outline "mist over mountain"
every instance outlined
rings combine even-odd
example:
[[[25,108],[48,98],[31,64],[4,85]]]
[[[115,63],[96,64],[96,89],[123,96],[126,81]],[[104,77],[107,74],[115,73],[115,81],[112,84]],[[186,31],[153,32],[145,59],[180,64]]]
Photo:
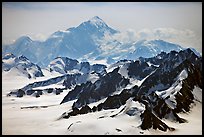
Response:
[[[171,43],[161,40],[142,40],[135,43],[122,43],[116,40],[112,40],[104,41],[104,36],[112,36],[121,32],[109,27],[102,19],[96,16],[89,20],[82,23],[79,26],[70,28],[64,31],[57,31],[52,34],[43,42],[31,40],[28,36],[23,36],[16,40],[13,44],[7,45],[2,47],[2,54],[3,56],[8,53],[12,53],[18,56],[23,55],[27,57],[28,59],[42,67],[46,67],[50,62],[57,57],[67,57],[80,60],[92,62],[93,61],[102,61],[108,64],[114,63],[122,59],[136,59],[140,57],[152,57],[158,54],[163,51],[168,53],[173,50],[178,51],[186,49],[176,44]]]

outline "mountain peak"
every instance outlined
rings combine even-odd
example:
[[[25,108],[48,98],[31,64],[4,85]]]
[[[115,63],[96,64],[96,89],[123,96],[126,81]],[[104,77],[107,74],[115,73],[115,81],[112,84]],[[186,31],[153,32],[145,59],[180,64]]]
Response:
[[[23,55],[22,55],[18,57],[20,60],[24,61],[28,61],[29,59]]]
[[[92,17],[90,20],[97,20],[104,21],[102,19],[97,16]]]
[[[26,42],[24,41],[31,42],[32,41],[30,37],[28,36],[22,36],[15,41],[17,42]]]
[[[87,21],[87,22],[93,25],[97,26],[101,26],[102,27],[107,26],[105,22],[100,18],[97,16],[92,17],[90,20]]]

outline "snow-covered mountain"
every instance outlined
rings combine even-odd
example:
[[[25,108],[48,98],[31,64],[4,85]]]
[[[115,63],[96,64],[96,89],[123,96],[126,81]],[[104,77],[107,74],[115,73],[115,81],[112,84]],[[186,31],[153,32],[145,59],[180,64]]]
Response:
[[[78,101],[75,103],[79,103],[77,106],[79,107],[85,103],[88,103],[108,96],[117,90],[117,89],[124,84],[121,80],[126,81],[125,86],[130,83],[132,79],[139,81],[143,81],[140,86],[141,86],[137,94],[141,94],[145,91],[147,95],[156,90],[165,90],[169,88],[174,83],[176,78],[182,70],[186,69],[184,68],[180,69],[180,67],[188,61],[197,67],[198,67],[199,71],[202,71],[202,67],[201,58],[194,54],[193,50],[187,49],[179,52],[173,51],[167,54],[168,53],[163,52],[154,57],[150,58],[142,58],[141,56],[139,60],[133,61],[121,61],[109,67],[114,69],[113,71],[102,77],[94,83],[87,83],[76,88],[72,91],[68,94],[62,102],[62,103],[67,101],[66,98],[70,99],[69,94],[71,95],[73,91],[74,95],[75,93],[74,99],[72,96],[71,100],[78,98]],[[107,91],[103,89],[107,86]],[[82,98],[86,98],[85,100],[80,99]],[[115,83],[114,85],[114,81],[118,81]],[[82,96],[85,94],[85,97]],[[135,85],[138,86],[138,84]]]
[[[78,99],[73,103],[72,110],[66,113],[61,117],[67,118],[81,114],[109,109],[113,109],[123,107],[123,109],[117,114],[111,116],[113,118],[125,110],[131,115],[140,115],[142,123],[140,124],[141,129],[147,129],[152,128],[164,131],[169,130],[173,132],[174,128],[167,125],[162,119],[167,119],[181,123],[187,122],[184,118],[179,117],[178,113],[183,112],[189,112],[191,108],[190,105],[196,101],[201,101],[198,97],[199,93],[193,93],[193,88],[197,87],[202,89],[202,58],[197,56],[190,48],[179,52],[172,51],[168,54],[164,52],[152,58],[141,58],[135,61],[122,61],[123,63],[118,62],[115,66],[120,66],[108,73],[103,77],[102,77],[94,83],[87,83],[76,87],[66,95],[61,104],[71,100]],[[132,99],[132,102],[139,102],[145,106],[145,110],[139,113],[137,108],[133,109],[127,108],[127,99]],[[105,98],[105,101],[91,108],[89,104]],[[138,82],[131,86],[132,79]],[[117,92],[118,88],[122,92]],[[126,78],[122,76],[126,75]],[[123,70],[126,69],[126,72]],[[112,94],[116,92],[116,94]]]
[[[168,53],[173,50],[178,51],[185,49],[177,44],[171,43],[161,40],[142,40],[135,42],[123,43],[111,36],[113,36],[121,33],[117,30],[113,29],[106,24],[102,19],[96,16],[89,20],[82,23],[79,26],[70,28],[64,31],[57,31],[52,34],[43,42],[31,40],[28,36],[23,36],[16,40],[13,44],[9,45],[3,45],[2,50],[2,54],[3,56],[8,53],[12,53],[18,56],[23,55],[25,56],[34,63],[38,64],[40,66],[46,67],[49,63],[57,57],[67,57],[78,60],[82,61],[97,62],[102,62],[105,64],[111,64],[123,59],[129,59],[134,60],[140,57],[152,57],[158,54],[163,51]],[[109,39],[104,39],[109,36]],[[193,49],[196,53],[198,52]]]
[[[70,28],[64,31],[57,31],[52,34],[51,35],[48,39],[43,42],[34,41],[29,38],[30,37],[25,36],[21,37],[14,43],[10,45],[4,46],[3,47],[3,55],[4,55],[9,52],[10,52],[17,55],[23,55],[29,58],[33,62],[43,66],[47,66],[51,60],[52,60],[58,56],[64,56],[69,57],[75,59],[79,58],[86,54],[90,53],[98,48],[98,44],[96,42],[97,39],[101,39],[105,34],[109,34],[112,35],[119,32],[109,27],[103,20],[96,16],[89,20],[82,23],[79,26]]]
[[[136,58],[143,57],[148,58],[153,57],[162,52],[164,52],[169,53],[169,52],[174,50],[175,51],[179,51],[185,49],[180,46],[176,44],[167,42],[163,40],[154,40],[146,41],[148,40],[143,40],[141,41],[140,41],[136,43],[135,44],[135,50],[128,56],[131,56],[126,58],[130,59],[134,59]]]
[[[24,56],[23,55],[21,56],[16,57],[16,56],[10,53],[9,55],[9,53],[5,55],[2,59],[2,72],[11,73],[11,71],[17,73],[19,75],[20,75],[30,78],[28,79],[32,78],[41,77],[43,76],[43,74],[40,67],[38,65],[34,64],[30,61]]]
[[[181,123],[186,123],[189,119],[184,119],[181,114],[190,113],[193,106],[193,104],[200,103],[202,107],[202,58],[198,52],[192,48],[184,48],[177,44],[168,42],[163,40],[142,40],[135,42],[123,43],[111,37],[120,33],[120,32],[111,28],[99,17],[95,16],[89,20],[82,23],[76,27],[70,28],[64,31],[56,31],[43,42],[35,41],[26,36],[21,37],[12,44],[8,45],[2,47],[2,72],[6,80],[5,85],[8,89],[6,95],[10,97],[7,101],[19,101],[16,97],[21,97],[23,101],[29,102],[33,99],[41,99],[44,101],[48,96],[54,102],[55,108],[65,106],[63,111],[59,111],[57,115],[66,110],[59,118],[72,118],[81,114],[87,114],[83,119],[87,118],[89,112],[99,112],[89,114],[94,117],[96,122],[102,119],[106,119],[106,121],[119,121],[124,120],[128,121],[130,127],[123,127],[123,131],[120,128],[112,129],[119,133],[126,130],[126,134],[131,130],[136,130],[142,134],[141,130],[152,129],[158,129],[164,131],[176,131],[177,127],[169,125],[169,121],[174,122],[175,125]],[[79,131],[76,123],[80,123],[79,125],[85,125],[90,122],[78,121],[72,124],[67,128],[67,132]],[[24,82],[17,86],[19,88],[12,88],[13,85],[18,85],[15,82],[16,75],[26,77],[27,82]],[[55,103],[55,95],[59,99]],[[6,85],[13,84],[10,88]],[[49,106],[35,107],[42,108]],[[14,82],[9,83],[9,79]],[[31,99],[30,96],[37,97]],[[134,121],[139,125],[134,125]],[[60,127],[58,122],[56,127]],[[108,41],[105,37],[109,37]],[[20,107],[24,109],[28,107]],[[49,77],[44,76],[49,74]],[[44,69],[39,67],[45,67]]]
[[[162,40],[141,40],[134,43],[121,43],[116,40],[110,40],[108,41],[103,41],[99,44],[101,44],[100,48],[96,51],[93,51],[92,54],[88,54],[86,57],[88,58],[86,59],[99,60],[106,60],[108,64],[111,64],[123,59],[135,60],[139,58],[139,57],[143,57],[147,58],[155,56],[160,53],[163,52],[169,53],[169,52],[173,50],[178,51],[185,49],[177,44],[172,43]],[[101,53],[99,54],[96,53]]]
[[[25,95],[29,95],[37,97],[39,97],[44,94],[49,93],[56,93],[56,95],[60,94],[64,90],[68,90],[73,88],[78,85],[88,82],[93,83],[101,77],[105,75],[107,73],[106,70],[106,66],[101,64],[96,64],[90,65],[89,62],[80,62],[76,60],[65,57],[57,57],[57,58],[50,62],[50,63],[46,69],[46,73],[55,74],[55,75],[50,78],[43,78],[46,80],[35,81],[37,82],[30,83],[22,88],[20,89],[15,89],[8,94],[9,96],[12,95],[19,97],[23,97]],[[15,58],[16,57],[12,54],[6,54],[8,55],[3,58],[3,68],[6,72],[7,71],[11,68],[9,67],[14,67],[14,65],[10,63],[9,65],[8,62],[12,62],[11,61],[5,61],[8,63],[6,64],[4,62],[5,59]],[[25,56],[24,58],[27,60]],[[22,59],[22,57],[19,58]],[[20,62],[23,63],[25,62]]]
[[[13,95],[18,97],[22,97],[25,95],[31,95],[39,98],[42,94],[53,93],[59,95],[62,91],[67,93],[62,100],[60,104],[65,105],[68,103],[73,102],[71,107],[64,113],[59,118],[70,118],[82,114],[86,114],[90,112],[100,112],[111,109],[110,113],[107,111],[108,117],[113,118],[119,118],[119,116],[125,115],[137,117],[140,122],[138,128],[144,130],[152,128],[164,131],[173,131],[177,128],[169,125],[167,121],[171,121],[181,123],[185,123],[189,120],[181,117],[180,112],[184,113],[188,112],[192,109],[192,105],[196,102],[202,102],[202,99],[200,95],[202,95],[202,57],[198,56],[190,49],[184,49],[186,50],[172,51],[170,53],[162,52],[154,57],[148,58],[139,57],[137,60],[121,60],[108,66],[107,68],[103,65],[96,64],[91,66],[88,62],[80,62],[76,60],[64,57],[58,57],[50,63],[49,70],[58,72],[62,75],[53,78],[28,84],[22,88],[11,91],[8,95]],[[14,58],[14,55],[11,54],[4,58],[5,59]],[[61,87],[57,89],[56,85],[61,85]],[[105,118],[102,116],[97,119]],[[195,89],[200,89],[197,91],[193,90]]]
[[[21,56],[22,55],[28,58],[31,62],[36,63],[37,63],[38,59],[38,55],[40,54],[40,48],[42,48],[41,44],[42,44],[41,42],[37,41],[35,41],[31,40],[31,38],[27,36],[23,36],[19,38],[13,43],[14,44],[2,46],[2,54],[3,56],[7,54],[7,53],[11,53],[17,56]]]
[[[105,74],[106,74],[106,66],[102,64],[96,64],[90,65],[90,63],[88,62],[80,62],[74,59],[73,59],[66,57],[58,57],[56,58],[52,61],[50,63],[48,66],[48,67],[50,71],[54,71],[58,72],[62,74],[67,74],[65,73],[72,74],[79,73],[83,74],[94,73],[99,74],[101,76]]]
[[[74,99],[78,99],[78,100],[75,104],[75,105],[77,108],[83,106],[83,105],[98,101],[99,100],[110,95],[114,92],[120,89],[120,88],[124,88],[129,82],[129,80],[121,76],[118,72],[119,68],[118,68],[102,77],[94,83],[88,82],[85,84],[75,87],[75,89],[69,92],[65,97],[61,103],[63,103]]]

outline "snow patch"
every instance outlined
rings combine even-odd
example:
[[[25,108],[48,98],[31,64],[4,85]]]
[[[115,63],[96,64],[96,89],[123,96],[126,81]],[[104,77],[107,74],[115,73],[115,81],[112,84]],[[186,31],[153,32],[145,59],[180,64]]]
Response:
[[[185,68],[184,70],[181,70],[183,71],[179,74],[178,79],[181,80],[186,79],[188,76],[188,74]]]
[[[124,66],[120,67],[119,71],[117,72],[127,79],[129,78],[128,73],[128,69],[127,71],[128,66],[126,65],[122,65]]]
[[[202,89],[196,86],[195,86],[192,92],[194,96],[195,100],[200,101],[198,102],[202,102]]]
[[[175,99],[175,96],[177,93],[182,87],[182,80],[187,78],[188,75],[186,70],[184,70],[178,75],[177,80],[177,81],[171,85],[171,87],[166,90],[161,91],[157,91],[155,92],[159,97],[164,99],[168,106],[172,108],[173,110],[176,107],[177,103]]]
[[[148,66],[152,66],[159,67],[159,65],[156,65],[152,63],[149,61],[145,63],[149,64],[148,65]]]

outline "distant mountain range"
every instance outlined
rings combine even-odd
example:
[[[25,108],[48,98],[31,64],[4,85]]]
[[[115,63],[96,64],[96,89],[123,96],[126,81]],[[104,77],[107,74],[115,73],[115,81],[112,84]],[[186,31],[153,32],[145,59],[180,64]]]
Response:
[[[13,44],[9,45],[3,45],[2,50],[2,54],[3,56],[8,53],[12,53],[17,56],[21,55],[26,56],[29,60],[38,65],[42,67],[46,67],[50,62],[57,57],[67,57],[84,61],[98,61],[102,60],[108,64],[114,63],[120,60],[125,59],[136,59],[140,57],[152,57],[158,54],[163,51],[168,53],[173,50],[178,51],[185,49],[181,47],[181,46],[161,40],[150,40],[152,41],[142,40],[135,43],[121,43],[116,40],[107,40],[109,41],[104,40],[104,36],[112,36],[120,33],[119,31],[111,28],[101,19],[97,15],[89,20],[82,23],[79,26],[70,28],[64,31],[56,31],[43,42],[31,40],[28,36],[23,36],[16,40]]]
[[[12,71],[16,71],[14,72],[18,74],[16,75],[26,76],[24,77],[33,78],[40,77],[44,76],[42,72],[40,67],[37,65],[33,63],[24,56],[23,55],[21,56],[16,57],[15,55],[11,54],[6,54],[2,59],[2,71],[8,72]]]

